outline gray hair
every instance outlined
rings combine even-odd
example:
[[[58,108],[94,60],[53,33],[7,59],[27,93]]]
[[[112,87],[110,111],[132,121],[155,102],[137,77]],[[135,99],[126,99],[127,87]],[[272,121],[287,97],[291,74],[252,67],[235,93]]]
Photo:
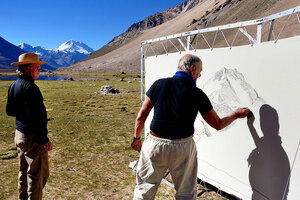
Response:
[[[16,73],[20,76],[23,75],[24,71],[25,66],[26,67],[28,67],[32,64],[22,64],[24,65],[19,65],[17,71],[16,69]]]
[[[178,65],[178,70],[182,70],[188,72],[189,72],[191,66],[194,65],[199,62],[201,63],[202,62],[200,58],[196,56],[191,54],[188,54],[186,55],[181,58],[180,59]]]

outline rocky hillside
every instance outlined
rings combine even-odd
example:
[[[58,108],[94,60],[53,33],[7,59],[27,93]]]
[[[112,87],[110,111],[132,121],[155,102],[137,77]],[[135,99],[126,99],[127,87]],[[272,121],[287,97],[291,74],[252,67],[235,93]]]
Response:
[[[157,13],[140,22],[134,24],[124,33],[116,37],[104,47],[93,53],[85,60],[69,67],[60,70],[74,72],[140,72],[140,45],[141,41],[192,30],[210,27],[231,23],[255,19],[263,17],[292,8],[300,5],[299,0],[190,0],[182,3],[161,13]],[[225,34],[229,39],[233,38],[235,33],[231,31]],[[294,29],[285,28],[287,33],[292,34]],[[275,32],[279,32],[281,27],[274,26]],[[263,37],[266,36],[268,29],[263,31]],[[217,38],[216,47],[221,42]],[[213,40],[213,37],[208,37],[208,40]],[[236,40],[238,44],[243,42]],[[281,35],[284,37],[285,33]]]
[[[127,43],[134,38],[138,37],[142,32],[142,31],[155,27],[164,23],[170,20],[191,9],[200,2],[198,1],[200,0],[188,0],[190,1],[185,1],[175,7],[170,8],[160,13],[156,13],[139,22],[135,23],[128,28],[127,31],[113,38],[109,43],[98,50],[90,54],[90,56],[86,60],[98,57],[116,49],[123,45]]]

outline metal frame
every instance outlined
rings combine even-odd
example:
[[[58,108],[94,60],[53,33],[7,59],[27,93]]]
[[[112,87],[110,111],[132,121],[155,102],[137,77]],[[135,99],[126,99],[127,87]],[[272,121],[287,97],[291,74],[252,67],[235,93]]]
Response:
[[[238,34],[240,32],[249,39],[251,45],[255,44],[262,43],[262,27],[265,22],[270,22],[270,28],[267,41],[270,41],[273,34],[275,44],[279,40],[280,36],[291,16],[295,14],[298,20],[299,25],[300,23],[300,19],[298,13],[300,10],[300,6],[292,8],[269,16],[263,18],[241,22],[224,25],[208,28],[190,31],[171,35],[152,39],[146,40],[141,42],[141,103],[143,102],[144,96],[144,60],[147,55],[149,47],[156,56],[157,55],[152,46],[153,43],[161,42],[165,53],[167,54],[169,53],[163,42],[163,41],[170,42],[175,49],[179,52],[182,51],[176,47],[172,40],[177,39],[181,47],[183,47],[184,51],[190,51],[191,47],[194,51],[195,49],[192,45],[192,43],[197,36],[201,35],[208,46],[212,51],[218,33],[221,32],[222,35],[227,45],[231,49]],[[288,16],[287,20],[284,23],[276,38],[273,28],[275,20],[283,17]],[[237,29],[236,35],[230,45],[227,40],[223,31],[231,29]],[[204,33],[210,33],[215,32],[214,40],[211,46],[203,34]],[[247,32],[246,27],[252,26],[256,24],[256,39]],[[191,36],[195,36],[191,41]],[[186,43],[182,42],[185,38]],[[145,46],[147,46],[145,50],[144,49]]]

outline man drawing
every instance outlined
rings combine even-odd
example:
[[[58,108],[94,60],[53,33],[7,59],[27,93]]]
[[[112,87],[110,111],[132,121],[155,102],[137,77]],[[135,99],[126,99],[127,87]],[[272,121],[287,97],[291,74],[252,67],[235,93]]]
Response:
[[[196,87],[196,81],[201,76],[202,66],[202,61],[196,56],[188,54],[179,59],[178,71],[172,78],[159,79],[153,84],[147,92],[145,99],[136,119],[134,134],[134,138],[131,146],[135,150],[140,151],[140,156],[137,167],[137,183],[134,193],[134,199],[154,199],[156,193],[159,185],[165,173],[169,168],[175,187],[176,192],[175,199],[196,199],[197,165],[197,155],[195,143],[193,139],[194,129],[194,122],[198,112],[200,112],[205,121],[211,126],[218,130],[222,129],[230,124],[235,120],[239,118],[246,117],[249,111],[247,108],[240,108],[230,115],[220,119],[212,106],[206,94],[200,89]],[[145,122],[152,108],[154,108],[154,115],[150,126],[151,132],[142,145],[140,137]]]

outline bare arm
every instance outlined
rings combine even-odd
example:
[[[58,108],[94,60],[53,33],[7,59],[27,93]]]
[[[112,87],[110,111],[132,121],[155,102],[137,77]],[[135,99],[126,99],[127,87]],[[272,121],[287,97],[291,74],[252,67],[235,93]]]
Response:
[[[142,106],[138,114],[135,122],[134,135],[135,138],[140,138],[142,130],[143,130],[144,126],[144,124],[153,106],[153,104],[152,100],[148,97],[146,96]],[[142,145],[141,140],[139,140],[133,139],[131,146],[134,150],[140,151]]]
[[[247,116],[249,112],[249,109],[247,108],[240,108],[238,109],[230,115],[226,117],[222,118],[220,118],[217,114],[214,109],[213,109],[207,113],[202,115],[202,116],[204,119],[209,125],[217,130],[220,130],[231,124],[233,121],[239,118],[243,118]]]

